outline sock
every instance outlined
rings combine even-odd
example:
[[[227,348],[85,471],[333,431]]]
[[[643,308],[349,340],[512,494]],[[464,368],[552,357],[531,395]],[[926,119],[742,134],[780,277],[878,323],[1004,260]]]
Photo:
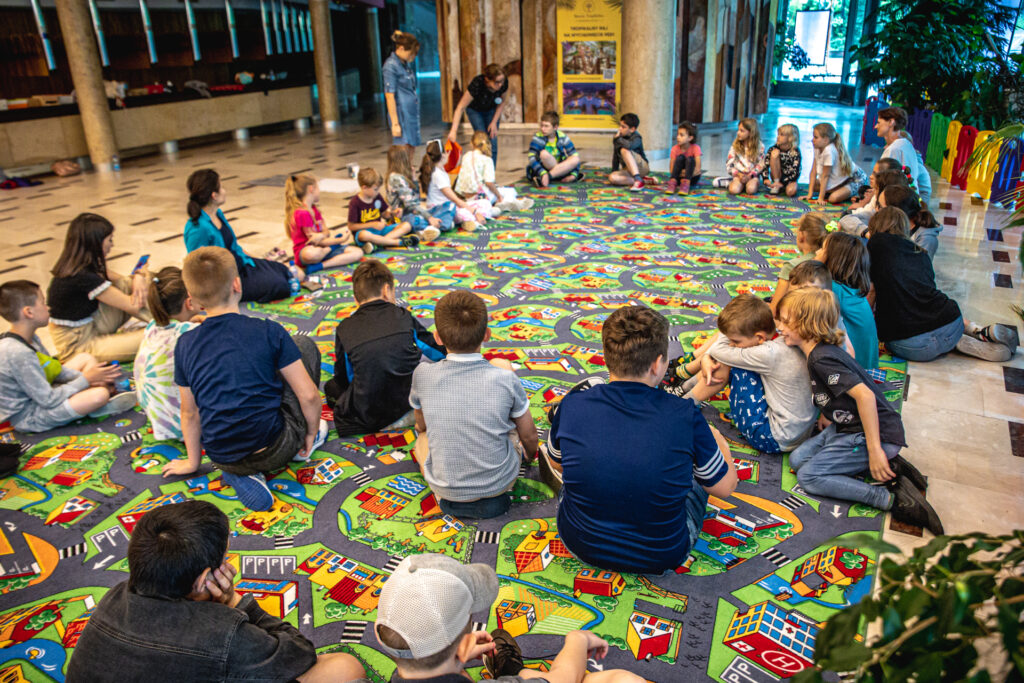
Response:
[[[970,322],[967,326],[967,334],[974,335],[982,331],[983,328],[974,322]]]
[[[642,176],[639,174],[635,174],[633,177],[635,182],[642,182]]]

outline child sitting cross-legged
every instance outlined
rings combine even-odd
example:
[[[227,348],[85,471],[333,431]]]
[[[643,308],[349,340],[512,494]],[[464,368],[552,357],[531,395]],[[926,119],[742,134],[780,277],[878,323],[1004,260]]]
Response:
[[[464,668],[470,662],[481,657],[490,679],[500,683],[521,683],[526,680],[553,683],[641,683],[645,679],[623,670],[607,670],[587,674],[587,659],[602,660],[608,652],[608,642],[591,632],[576,630],[566,634],[561,648],[546,671],[524,668],[521,650],[511,633],[499,628],[492,632],[471,631],[472,615],[490,611],[498,596],[499,584],[493,567],[478,563],[465,565],[443,554],[419,554],[406,557],[400,562],[381,590],[374,630],[378,643],[397,666],[390,683],[456,683],[470,680]]]
[[[468,291],[454,291],[445,295],[435,306],[436,341],[447,348],[447,358],[439,362],[420,364],[414,371],[409,402],[414,409],[417,435],[415,454],[423,475],[445,513],[461,518],[488,518],[505,514],[511,503],[509,492],[515,482],[522,461],[536,458],[538,440],[526,393],[507,360],[497,359],[489,363],[480,353],[481,345],[490,338],[486,305],[480,297]]]
[[[777,284],[771,298],[771,310],[774,315],[778,303],[791,286],[790,281],[791,274],[794,268],[802,263],[814,259],[816,253],[821,247],[826,234],[827,215],[820,213],[807,213],[799,219],[796,235],[796,245],[801,254],[788,260],[780,267]]]
[[[397,305],[395,297],[395,280],[388,267],[376,259],[367,259],[356,268],[352,276],[353,293],[359,308],[337,325],[335,337],[335,375],[323,387],[328,403],[333,406],[335,427],[339,436],[411,427],[415,423],[408,403],[413,374],[423,355],[435,362],[445,357],[445,350],[409,311]]]
[[[645,186],[644,177],[648,174],[650,169],[649,162],[644,150],[642,137],[638,130],[640,122],[639,117],[633,113],[626,113],[619,118],[618,130],[613,139],[613,150],[612,171],[608,177],[608,183],[615,185],[624,186],[629,185],[632,192],[640,192]]]
[[[405,145],[391,145],[387,155],[387,170],[385,178],[386,198],[390,205],[400,209],[413,228],[424,241],[433,241],[444,231],[451,231],[454,227],[455,207],[440,206],[428,210],[421,201],[418,187],[413,178],[409,151]]]
[[[365,673],[358,659],[342,652],[317,655],[314,645],[288,622],[265,612],[250,593],[241,595],[233,584],[237,569],[226,559],[230,530],[227,516],[211,503],[199,499],[154,508],[137,522],[127,547],[128,578],[105,593],[82,632],[67,668],[67,680],[99,683],[152,680],[179,681],[249,680],[339,683],[361,680]]]
[[[370,167],[359,170],[357,178],[360,190],[349,202],[348,227],[356,241],[366,254],[372,253],[376,248],[393,247],[416,247],[419,243],[419,237],[411,233],[412,227],[408,221],[399,221],[402,213],[400,209],[392,209],[380,193],[382,179],[379,173]]]
[[[343,227],[335,237],[326,230],[324,219],[319,209],[320,190],[316,178],[308,174],[291,175],[285,182],[285,232],[293,244],[293,254],[296,267],[303,269],[309,275],[325,268],[332,268],[357,262],[363,257],[363,253],[354,243],[353,236],[347,227]]]
[[[700,401],[708,400],[729,384],[730,413],[733,423],[750,445],[763,453],[778,453],[791,450],[809,436],[818,415],[808,388],[809,380],[804,356],[775,335],[776,327],[770,306],[750,293],[738,295],[724,307],[718,317],[719,332],[700,349],[699,357],[686,368],[690,374],[700,371],[698,383],[685,397]]]
[[[560,118],[556,111],[547,111],[541,116],[540,129],[531,140],[528,152],[528,161],[526,171],[527,177],[539,188],[548,187],[552,181],[571,183],[580,180],[583,174],[579,169],[581,160],[570,137],[558,129]]]
[[[796,472],[799,484],[810,494],[858,502],[892,512],[894,520],[929,529],[938,536],[944,532],[939,518],[915,485],[912,468],[906,466],[898,451],[906,444],[902,417],[889,403],[863,368],[839,347],[843,334],[837,328],[839,311],[835,296],[830,292],[810,286],[788,293],[780,304],[778,317],[780,334],[787,345],[797,347],[805,354],[814,401],[828,425],[821,433],[807,440],[790,454],[790,465]],[[867,470],[881,486],[869,484],[861,477]]]
[[[0,284],[0,315],[11,324],[11,330],[0,337],[0,421],[9,421],[16,430],[27,432],[41,432],[53,429],[88,415],[98,417],[125,411],[136,405],[135,393],[119,394],[111,398],[114,384],[122,375],[116,366],[98,363],[90,354],[78,353],[62,364],[49,355],[35,332],[49,323],[49,313],[43,292],[36,283],[25,280],[18,280]]]
[[[223,481],[234,489],[238,500],[250,510],[270,510],[275,501],[263,474],[283,468],[293,459],[305,460],[326,440],[327,424],[320,419],[321,403],[317,385],[320,374],[320,353],[314,341],[304,336],[291,337],[278,322],[240,315],[241,283],[232,254],[221,247],[202,247],[190,253],[184,261],[183,278],[189,295],[208,315],[200,326],[181,335],[176,343],[174,380],[180,389],[181,426],[188,459],[176,459],[163,466],[163,476],[192,474],[199,466],[203,449],[211,461],[222,470]]]
[[[472,149],[463,155],[455,185],[455,192],[470,201],[487,202],[492,206],[490,217],[497,217],[501,212],[510,210],[523,211],[531,209],[535,201],[529,198],[518,199],[515,188],[508,186],[496,186],[495,167],[491,152],[491,140],[487,132],[476,130],[471,139]]]
[[[565,545],[583,562],[611,571],[657,574],[683,565],[700,534],[709,494],[725,499],[736,489],[737,476],[727,443],[705,420],[695,403],[658,389],[668,367],[668,322],[662,314],[643,306],[623,306],[611,314],[602,327],[603,350],[610,377],[610,384],[593,377],[578,383],[549,413],[551,426],[541,467],[560,473],[562,485],[556,525]]]

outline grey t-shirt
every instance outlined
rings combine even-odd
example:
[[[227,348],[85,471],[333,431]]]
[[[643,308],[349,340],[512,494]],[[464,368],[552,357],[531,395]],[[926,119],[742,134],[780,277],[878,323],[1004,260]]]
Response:
[[[450,354],[438,363],[422,363],[414,371],[409,401],[412,408],[422,410],[427,428],[429,452],[424,468],[425,479],[436,496],[455,502],[468,501],[495,496],[508,489],[518,475],[520,456],[510,439],[509,432],[515,429],[514,419],[523,416],[529,409],[528,399],[518,377],[512,372],[493,366],[478,353],[468,354]]]
[[[25,341],[11,337],[0,338],[0,421],[10,419],[18,429],[37,429],[32,426],[19,424],[23,414],[34,404],[44,409],[56,408],[73,395],[89,388],[89,381],[80,372],[64,367],[52,384],[48,382],[36,352],[47,352],[38,337],[34,335],[31,349]],[[53,428],[43,425],[40,429]]]
[[[783,450],[791,450],[808,436],[817,418],[817,409],[813,404],[806,358],[799,348],[788,346],[780,337],[757,346],[746,348],[733,347],[724,335],[720,335],[708,350],[712,358],[732,367],[742,368],[760,374],[764,386],[768,417],[772,435]]]

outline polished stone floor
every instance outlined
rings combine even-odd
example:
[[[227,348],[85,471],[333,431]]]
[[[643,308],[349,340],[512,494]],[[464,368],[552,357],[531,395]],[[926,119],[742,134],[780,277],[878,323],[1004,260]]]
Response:
[[[173,158],[153,154],[123,160],[121,172],[107,177],[91,174],[64,179],[47,176],[39,187],[0,192],[0,279],[28,278],[46,285],[69,221],[80,212],[93,211],[108,217],[116,227],[111,268],[128,271],[140,254],[151,253],[151,269],[181,262],[185,254],[182,232],[185,221],[186,178],[196,168],[213,167],[219,171],[229,196],[225,211],[245,249],[254,255],[287,243],[283,225],[283,190],[253,181],[307,170],[322,178],[345,178],[347,163],[383,170],[389,137],[380,121],[378,107],[349,113],[338,135],[325,137],[316,127],[305,136],[289,129],[255,137],[245,143],[228,140],[183,149]],[[909,397],[903,412],[909,443],[905,453],[931,480],[929,496],[951,534],[979,530],[996,533],[1024,527],[1024,350],[1004,365],[981,362],[955,354],[928,364],[911,363]],[[980,322],[1019,322],[1009,307],[1024,304],[1017,251],[1022,229],[999,231],[1007,213],[1000,208],[973,204],[965,194],[937,178],[931,207],[944,228],[934,265],[941,288],[958,301],[966,316]],[[804,159],[810,159],[810,129],[818,121],[832,121],[848,144],[853,158],[867,170],[881,150],[859,145],[862,114],[858,109],[809,102],[775,101],[762,119],[767,143],[774,141],[776,125],[792,121],[801,128]],[[499,181],[510,182],[522,177],[530,131],[506,131],[500,135]],[[733,133],[718,125],[699,135],[706,169],[721,175]],[[610,148],[608,135],[590,133],[572,135],[587,165],[608,165]],[[329,225],[345,222],[346,196],[323,194],[321,207]],[[448,128],[439,121],[424,123],[423,140],[444,135]],[[887,531],[887,539],[908,547],[921,539]]]

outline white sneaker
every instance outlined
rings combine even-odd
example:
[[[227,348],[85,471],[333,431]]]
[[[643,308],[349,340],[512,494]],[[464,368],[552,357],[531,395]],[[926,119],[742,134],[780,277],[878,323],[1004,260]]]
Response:
[[[309,461],[314,451],[323,446],[328,435],[329,426],[326,420],[321,419],[319,425],[317,436],[310,450],[303,455],[297,454],[293,457],[293,461],[304,462]]]
[[[89,417],[98,418],[119,414],[133,408],[138,404],[137,392],[131,391],[117,394],[111,398],[105,405],[89,413]]]
[[[420,234],[421,241],[429,242],[435,240],[440,236],[441,232],[438,228],[432,226],[428,226],[421,231]]]
[[[518,204],[518,211],[527,211],[533,208],[534,204],[534,199],[528,197],[517,200]]]

